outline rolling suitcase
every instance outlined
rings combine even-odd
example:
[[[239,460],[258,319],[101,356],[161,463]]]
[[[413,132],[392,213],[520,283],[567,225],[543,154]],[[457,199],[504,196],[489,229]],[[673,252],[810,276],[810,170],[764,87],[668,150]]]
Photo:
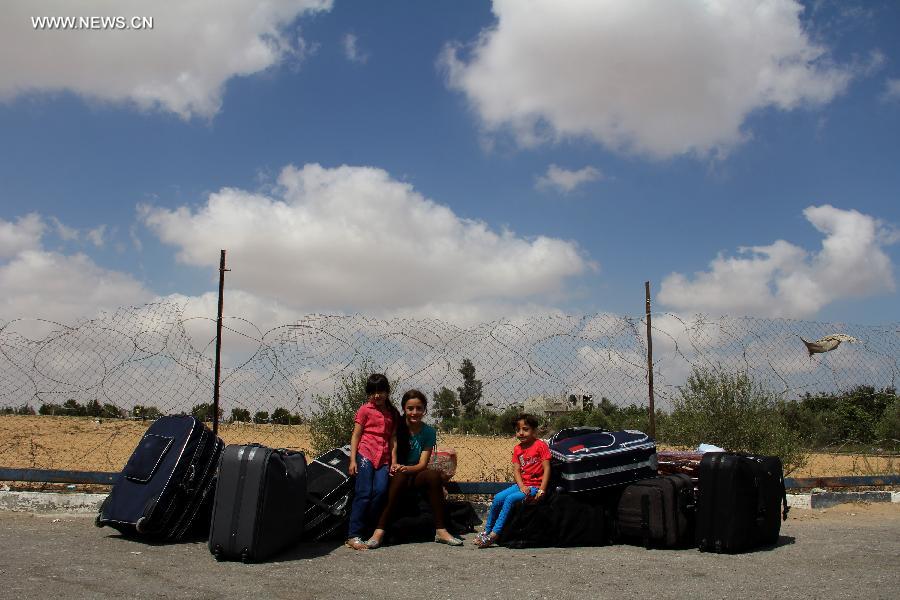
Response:
[[[219,468],[208,546],[217,560],[231,559],[245,562],[260,561],[299,541],[302,535],[306,505],[306,487],[307,479],[305,454],[297,452],[254,445],[229,445],[224,450]]]
[[[629,483],[657,475],[656,446],[654,440],[642,432],[633,430],[617,431],[608,431],[597,428],[578,427],[562,430],[550,438],[551,464],[551,475],[556,486],[567,492],[580,492]]]
[[[646,547],[658,546],[673,548],[694,544],[694,520],[695,502],[693,481],[688,475],[676,474],[641,481],[627,486],[623,491],[619,499],[616,512],[616,537],[640,541]]]
[[[349,475],[349,445],[326,452],[309,463],[307,467],[307,504],[303,538],[309,541],[319,541],[332,538],[345,538],[354,487],[353,482]]]
[[[721,553],[739,552],[766,545],[774,545],[779,539],[781,521],[787,518],[788,509],[781,460],[776,457],[759,457],[728,453],[705,453],[700,463],[696,541],[700,550]]]
[[[191,416],[166,416],[157,420],[149,427],[123,469],[121,477],[101,506],[95,522],[98,527],[110,526],[125,534],[151,539],[172,541],[180,539],[190,530],[208,526],[208,508],[215,482],[215,469],[224,444],[202,423]]]

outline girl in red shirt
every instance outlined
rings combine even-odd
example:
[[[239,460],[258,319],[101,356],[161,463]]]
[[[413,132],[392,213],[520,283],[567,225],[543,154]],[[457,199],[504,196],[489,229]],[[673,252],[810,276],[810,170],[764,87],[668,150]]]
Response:
[[[369,534],[383,507],[388,487],[392,452],[396,439],[395,429],[400,415],[389,400],[390,384],[384,374],[372,374],[367,379],[366,388],[367,402],[362,405],[355,415],[355,422],[350,444],[349,475],[356,475],[354,497],[351,510],[348,539],[346,545],[357,550],[367,550],[368,546],[362,537]]]
[[[546,492],[550,477],[550,450],[545,442],[537,438],[537,429],[539,422],[535,416],[528,414],[520,414],[516,422],[516,438],[520,441],[513,451],[512,460],[514,466],[513,473],[516,484],[502,491],[495,496],[488,514],[485,530],[477,536],[474,542],[480,549],[494,545],[509,513],[513,506],[520,501],[539,502]]]

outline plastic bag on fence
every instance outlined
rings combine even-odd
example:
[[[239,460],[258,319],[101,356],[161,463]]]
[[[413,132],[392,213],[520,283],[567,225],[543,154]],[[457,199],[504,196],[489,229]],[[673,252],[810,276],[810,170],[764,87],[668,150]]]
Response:
[[[457,454],[454,448],[442,448],[438,447],[432,452],[428,467],[441,472],[446,480],[452,479],[455,474],[457,466]]]

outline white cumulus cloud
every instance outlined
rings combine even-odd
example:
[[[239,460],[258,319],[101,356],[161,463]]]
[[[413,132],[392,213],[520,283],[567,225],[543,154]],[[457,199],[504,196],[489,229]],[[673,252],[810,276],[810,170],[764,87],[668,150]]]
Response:
[[[708,271],[695,273],[692,278],[679,273],[672,273],[663,280],[658,298],[661,303],[684,313],[694,312],[775,317],[807,318],[815,315],[823,306],[840,299],[862,297],[895,290],[893,266],[883,247],[894,240],[893,230],[873,217],[854,210],[844,210],[828,205],[807,207],[803,215],[824,236],[821,249],[813,253],[782,239],[767,245],[740,248],[737,256],[730,257],[721,255],[712,260]]]
[[[850,69],[829,63],[827,48],[810,40],[801,21],[802,5],[794,0],[672,2],[665,0],[530,0],[493,0],[496,24],[484,30],[471,46],[448,44],[440,59],[451,88],[464,93],[488,132],[507,130],[525,147],[569,137],[590,138],[613,150],[661,158],[684,154],[724,153],[748,137],[745,123],[751,112],[770,107],[785,110],[825,104],[844,90],[851,78]]]
[[[570,193],[578,187],[587,183],[603,179],[603,174],[597,169],[591,166],[587,166],[577,170],[570,170],[551,164],[544,175],[539,176],[536,181],[536,187],[540,189],[555,189],[564,193]]]
[[[900,78],[896,79],[888,79],[885,84],[885,89],[882,95],[882,99],[885,101],[900,101]]]
[[[71,91],[87,98],[105,101],[133,103],[144,109],[163,109],[188,119],[193,116],[210,117],[219,111],[224,84],[233,77],[250,75],[271,67],[288,56],[303,54],[307,44],[288,28],[299,15],[331,9],[332,0],[276,0],[261,3],[250,0],[194,1],[149,3],[136,0],[42,0],[38,2],[16,0],[4,4],[4,17],[0,21],[0,101],[30,92]],[[97,15],[153,18],[153,28],[125,30],[45,29],[33,26],[32,17],[89,17]]]
[[[345,56],[349,61],[362,64],[366,63],[369,55],[361,50],[358,43],[358,38],[355,34],[349,33],[342,36],[342,44]]]
[[[12,257],[25,250],[31,250],[39,248],[46,226],[42,218],[37,213],[31,213],[17,219],[13,222],[0,219],[0,259]]]
[[[227,188],[210,195],[203,206],[173,209],[142,206],[141,219],[163,242],[176,247],[178,260],[189,265],[208,266],[217,265],[220,247],[228,249],[229,285],[279,302],[296,310],[405,311],[418,314],[428,304],[448,313],[466,313],[461,305],[519,303],[564,295],[567,280],[594,267],[573,242],[543,236],[527,239],[507,230],[494,231],[483,222],[459,218],[450,209],[422,196],[409,184],[395,180],[378,168],[343,166],[329,169],[313,163],[299,168],[288,166],[280,173],[278,190],[270,196]]]

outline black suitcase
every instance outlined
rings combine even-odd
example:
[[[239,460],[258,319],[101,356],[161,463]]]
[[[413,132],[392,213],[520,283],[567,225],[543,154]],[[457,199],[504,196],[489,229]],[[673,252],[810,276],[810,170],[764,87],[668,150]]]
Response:
[[[217,560],[231,559],[245,562],[260,561],[299,541],[302,537],[306,504],[306,461],[304,453],[253,445],[226,445],[220,462],[208,547]]]
[[[581,427],[562,430],[550,438],[551,466],[551,475],[556,486],[567,492],[580,492],[629,483],[657,475],[656,445],[654,440],[642,432],[633,430],[611,431]]]
[[[512,548],[591,546],[601,546],[609,543],[606,509],[603,502],[584,494],[570,494],[559,492],[552,492],[543,500],[532,504],[521,502],[514,506],[509,515],[498,538],[498,544]]]
[[[648,548],[655,546],[674,548],[692,545],[695,539],[695,500],[693,480],[683,473],[639,481],[624,488],[619,499],[616,512],[616,537],[638,541]]]
[[[110,526],[127,535],[133,535],[149,539],[174,541],[183,538],[188,531],[206,533],[208,508],[215,482],[215,469],[224,444],[202,423],[191,416],[166,416],[155,421],[144,435],[123,469],[121,477],[101,506],[95,522],[98,527]]]
[[[760,457],[726,453],[705,453],[700,463],[696,541],[700,550],[723,553],[732,553],[778,543],[781,521],[787,518],[788,509],[781,460],[776,457]]]
[[[307,467],[307,504],[303,538],[309,541],[318,541],[335,538],[345,539],[354,487],[354,481],[349,475],[349,445],[326,452],[309,463]]]

